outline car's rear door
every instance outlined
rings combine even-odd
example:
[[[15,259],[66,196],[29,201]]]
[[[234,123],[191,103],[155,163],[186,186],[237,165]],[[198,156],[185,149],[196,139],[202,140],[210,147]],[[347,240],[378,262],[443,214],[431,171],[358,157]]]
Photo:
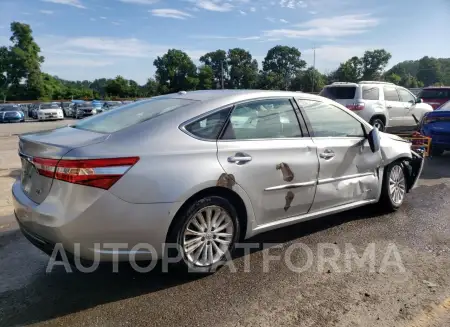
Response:
[[[285,98],[267,98],[254,100],[236,104],[223,133],[217,142],[218,152],[218,159],[225,172],[239,185],[243,188],[250,198],[254,210],[258,225],[264,225],[282,219],[307,213],[310,209],[315,194],[318,169],[318,161],[316,147],[309,136],[304,134],[292,104],[293,99]]]
[[[379,184],[378,169],[381,164],[381,152],[373,153],[365,137],[362,123],[349,112],[331,103],[306,99],[298,98],[297,101],[307,121],[308,128],[318,152],[319,162],[319,173],[316,194],[311,211],[320,211],[339,206],[356,202],[376,199],[378,195]]]

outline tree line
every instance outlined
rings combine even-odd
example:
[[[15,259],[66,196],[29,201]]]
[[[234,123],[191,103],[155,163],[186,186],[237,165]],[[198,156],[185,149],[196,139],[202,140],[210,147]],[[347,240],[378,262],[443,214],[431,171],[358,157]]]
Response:
[[[68,81],[41,71],[41,65],[46,59],[40,55],[41,50],[32,35],[32,28],[27,24],[14,21],[11,25],[11,46],[0,46],[0,94],[4,100],[44,100],[97,98],[103,99],[147,97],[181,91],[224,88],[231,89],[270,89],[318,92],[327,84],[337,81],[346,82],[356,82],[362,80],[386,80],[409,88],[433,85],[450,84],[450,59],[440,59],[425,57],[416,61],[404,61],[385,71],[391,57],[390,53],[383,49],[366,51],[362,57],[353,57],[343,63],[335,70],[327,74],[322,74],[313,67],[308,67],[298,48],[278,45],[269,50],[262,63],[261,69],[249,51],[239,48],[209,52],[200,57],[200,65],[196,65],[186,52],[176,49],[170,49],[163,55],[156,58],[153,63],[156,69],[155,76],[150,78],[144,85],[140,85],[135,81],[119,76],[113,79],[101,78],[90,81]]]

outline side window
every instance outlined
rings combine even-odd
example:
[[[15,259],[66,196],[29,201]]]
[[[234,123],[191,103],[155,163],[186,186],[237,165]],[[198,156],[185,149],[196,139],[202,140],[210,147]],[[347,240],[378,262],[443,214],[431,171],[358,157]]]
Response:
[[[399,102],[400,101],[399,96],[395,88],[393,87],[383,87],[384,95],[384,99],[387,101],[395,101]]]
[[[217,112],[193,122],[185,126],[185,129],[190,133],[195,136],[203,139],[214,140],[218,138],[219,134],[222,129],[224,124],[226,121],[229,114],[231,108],[228,108]]]
[[[364,100],[379,100],[379,88],[377,87],[363,86],[362,91],[362,96]]]
[[[318,101],[306,100],[297,100],[304,111],[309,121],[312,128],[314,137],[364,137],[364,133],[362,127],[361,122],[356,119],[342,109],[332,105]]]
[[[265,100],[259,100],[236,105],[230,116],[229,122],[221,139],[235,139],[239,140],[252,139],[262,139],[283,138],[302,137],[301,130],[296,115],[289,99],[267,99]]]
[[[397,88],[397,90],[400,96],[401,101],[404,102],[410,102],[414,103],[415,101],[415,99],[413,95],[409,92],[403,89],[399,88]]]

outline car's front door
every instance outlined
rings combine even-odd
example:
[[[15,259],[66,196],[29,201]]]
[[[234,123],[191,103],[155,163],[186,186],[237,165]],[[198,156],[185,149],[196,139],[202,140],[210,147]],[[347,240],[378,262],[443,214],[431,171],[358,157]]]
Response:
[[[318,169],[318,159],[315,145],[310,137],[303,134],[293,106],[293,100],[288,98],[271,98],[254,100],[236,105],[231,114],[224,132],[217,143],[219,161],[228,176],[232,175],[233,181],[244,189],[251,201],[254,210],[258,225],[268,224],[277,220],[307,213],[310,209],[315,194]]]
[[[413,127],[417,125],[421,118],[422,118],[420,113],[415,112],[416,100],[415,96],[412,93],[405,89],[399,87],[398,86],[397,91],[400,97],[400,99],[404,108],[404,126],[407,127]],[[413,114],[417,115],[418,116],[414,118]]]
[[[364,134],[364,124],[346,110],[327,102],[296,99],[308,123],[308,128],[318,152],[319,162],[319,171],[317,189],[311,212],[323,210],[355,202],[376,199],[378,195],[379,183],[378,169],[382,160],[380,152],[373,153]]]
[[[383,90],[386,110],[388,111],[389,120],[388,127],[399,127],[404,125],[405,108],[403,104],[400,99],[399,95],[395,87],[389,85],[383,87]]]

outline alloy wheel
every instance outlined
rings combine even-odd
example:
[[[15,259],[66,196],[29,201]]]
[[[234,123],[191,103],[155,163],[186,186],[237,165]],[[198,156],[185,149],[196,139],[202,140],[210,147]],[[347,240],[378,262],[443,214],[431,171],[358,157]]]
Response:
[[[214,205],[203,208],[191,217],[187,224],[183,233],[182,247],[186,257],[189,262],[197,266],[210,266],[220,261],[222,257],[228,250],[232,242],[234,235],[234,225],[232,219],[226,210],[219,206]]]
[[[394,204],[399,205],[403,202],[405,196],[406,190],[406,186],[404,173],[402,167],[396,164],[391,170],[389,180],[389,194],[391,199]]]

